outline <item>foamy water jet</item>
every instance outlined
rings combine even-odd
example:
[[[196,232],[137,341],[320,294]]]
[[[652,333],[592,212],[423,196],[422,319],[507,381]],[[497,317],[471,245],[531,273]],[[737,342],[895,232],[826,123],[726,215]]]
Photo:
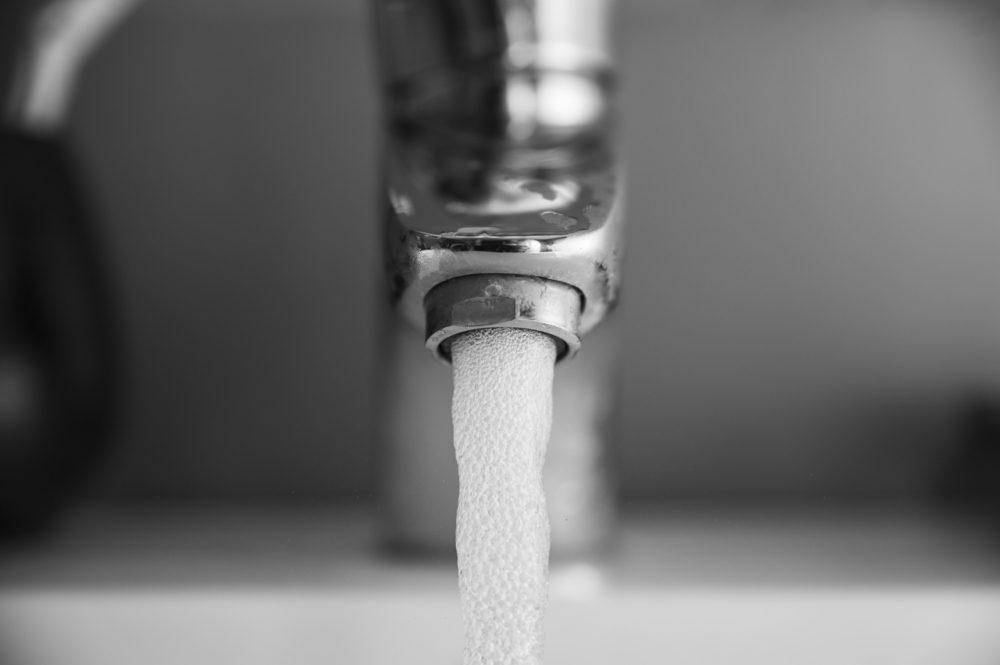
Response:
[[[554,341],[543,333],[515,328],[489,328],[466,333],[456,338],[451,349],[454,374],[453,425],[460,484],[456,534],[459,580],[466,636],[464,665],[538,665],[542,662],[544,613],[547,600],[549,525],[542,483],[542,471],[552,418],[552,383],[556,351]]]

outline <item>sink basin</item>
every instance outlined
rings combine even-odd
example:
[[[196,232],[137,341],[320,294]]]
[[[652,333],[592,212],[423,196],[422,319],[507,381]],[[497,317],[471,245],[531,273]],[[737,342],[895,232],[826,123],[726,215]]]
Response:
[[[103,508],[82,509],[48,540],[0,552],[0,662],[9,665],[88,665],[311,664],[394,665],[400,663],[459,664],[462,634],[453,562],[394,559],[378,553],[372,515],[366,510],[211,508]],[[554,563],[547,626],[547,664],[626,664],[996,665],[1000,658],[1000,554],[988,530],[941,516],[912,514],[679,511],[632,514],[623,521],[618,548],[601,563]]]

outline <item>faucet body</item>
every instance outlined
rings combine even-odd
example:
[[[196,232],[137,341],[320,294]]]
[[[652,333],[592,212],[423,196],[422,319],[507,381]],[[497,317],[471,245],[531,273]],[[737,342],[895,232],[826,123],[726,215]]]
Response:
[[[617,330],[610,317],[620,291],[623,224],[623,180],[615,132],[615,88],[611,0],[379,0],[375,14],[385,105],[381,204],[388,308],[385,323],[382,391],[388,413],[382,420],[382,475],[389,541],[413,549],[453,548],[457,482],[451,439],[449,374],[414,344],[414,328],[423,330],[427,348],[447,363],[451,337],[474,328],[508,326],[542,330],[557,340],[559,359],[573,357],[585,334],[588,340],[579,357],[556,368],[553,428],[544,476],[551,514],[553,556],[593,553],[610,535],[614,507],[609,438],[613,435],[617,400]]]
[[[412,324],[423,328],[431,347],[444,357],[442,327],[452,324],[456,330],[503,322],[546,330],[565,344],[565,356],[577,347],[579,336],[593,328],[611,309],[619,294],[623,188],[614,135],[614,82],[609,35],[610,4],[605,0],[383,0],[378,12],[387,126],[384,160],[385,249],[391,301]],[[544,280],[560,294],[525,294],[530,285],[500,279],[481,281],[483,303],[470,300],[477,288],[451,289],[427,299],[443,282],[472,275],[519,276]],[[565,307],[576,311],[551,319],[542,314],[546,297],[561,297],[564,285],[572,290]],[[455,316],[449,315],[460,291],[463,298]]]

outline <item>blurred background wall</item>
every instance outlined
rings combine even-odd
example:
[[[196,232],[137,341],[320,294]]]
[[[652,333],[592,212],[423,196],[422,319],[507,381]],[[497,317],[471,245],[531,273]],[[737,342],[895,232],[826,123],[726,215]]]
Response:
[[[991,13],[970,2],[883,2],[649,2],[622,3],[623,113],[630,176],[624,419],[620,458],[623,489],[630,496],[914,497],[926,494],[964,463],[963,405],[1000,395],[1000,36]],[[367,12],[362,0],[149,0],[91,62],[71,126],[101,214],[122,310],[127,366],[124,413],[118,443],[95,490],[104,497],[368,498],[373,490],[371,428],[380,402],[373,388],[378,255],[375,204],[379,119]]]

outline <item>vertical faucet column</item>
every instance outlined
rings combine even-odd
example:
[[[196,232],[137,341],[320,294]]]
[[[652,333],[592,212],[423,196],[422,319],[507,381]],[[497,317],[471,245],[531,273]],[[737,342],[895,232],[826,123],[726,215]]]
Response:
[[[390,309],[385,338],[382,473],[388,538],[399,546],[422,549],[451,548],[457,491],[448,412],[449,373],[437,363],[415,356],[419,329],[434,357],[448,362],[454,335],[484,327],[521,327],[549,333],[556,341],[561,362],[556,375],[555,414],[546,473],[554,556],[590,553],[607,539],[613,512],[608,436],[615,391],[614,329],[604,321],[615,306],[620,286],[623,187],[614,131],[614,74],[610,40],[612,12],[610,0],[380,0],[376,12],[385,105],[381,203],[384,213],[384,254]]]

